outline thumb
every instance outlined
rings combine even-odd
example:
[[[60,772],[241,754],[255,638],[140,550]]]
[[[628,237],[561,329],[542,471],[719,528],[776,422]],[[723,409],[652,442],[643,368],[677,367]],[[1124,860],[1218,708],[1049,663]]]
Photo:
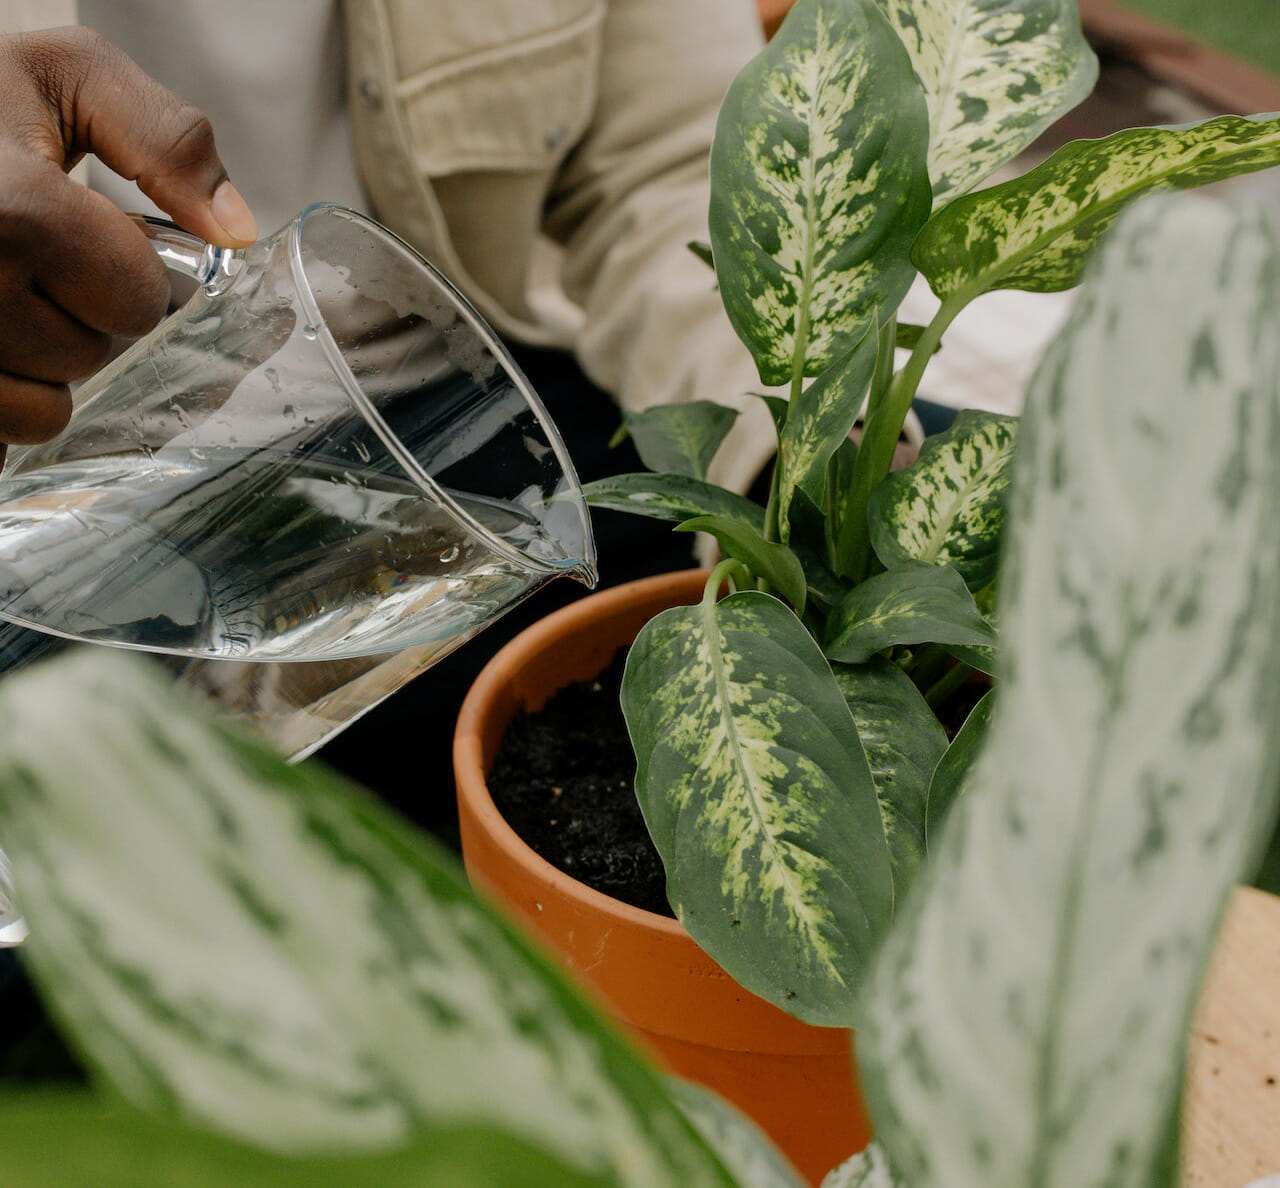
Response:
[[[88,29],[65,29],[40,35],[40,50],[35,65],[50,101],[57,104],[68,159],[89,151],[120,176],[137,182],[141,190],[186,230],[220,246],[239,247],[257,240],[257,222],[230,181],[216,150],[213,131],[207,117],[146,74],[110,40]]]

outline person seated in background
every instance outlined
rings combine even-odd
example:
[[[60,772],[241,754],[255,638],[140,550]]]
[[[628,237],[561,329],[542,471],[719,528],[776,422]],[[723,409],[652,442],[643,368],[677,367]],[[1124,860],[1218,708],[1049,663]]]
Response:
[[[508,343],[546,403],[584,480],[639,467],[630,447],[606,448],[622,410],[679,400],[712,399],[744,410],[716,462],[712,480],[743,491],[767,465],[774,439],[763,405],[745,394],[758,383],[754,367],[726,320],[710,273],[685,245],[706,235],[709,151],[719,102],[735,74],[763,43],[753,0],[426,0],[224,0],[216,6],[155,0],[0,1],[0,243],[0,442],[43,441],[63,428],[71,408],[68,384],[99,367],[111,336],[143,334],[167,307],[169,283],[149,244],[120,210],[158,209],[192,232],[223,246],[242,246],[317,200],[337,201],[376,216],[450,276]],[[325,750],[325,756],[420,819],[432,820],[450,804],[449,740],[460,699],[480,665],[513,630],[575,592],[552,588],[397,696]],[[602,578],[607,584],[693,563],[688,540],[659,525],[607,514],[596,518]],[[66,174],[88,153],[88,189]],[[79,27],[33,29],[75,19]]]

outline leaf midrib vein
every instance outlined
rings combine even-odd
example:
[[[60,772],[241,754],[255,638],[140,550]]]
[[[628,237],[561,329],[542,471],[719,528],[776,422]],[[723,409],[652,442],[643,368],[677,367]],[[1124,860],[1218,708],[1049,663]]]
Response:
[[[768,828],[753,769],[747,760],[730,707],[729,683],[714,603],[703,602],[700,606],[712,669],[713,680],[724,734],[732,752],[736,768],[742,773],[748,807],[774,866],[781,871],[784,892],[795,904],[797,917],[806,920],[808,931],[813,931],[812,913],[795,885],[789,868],[781,856],[778,845]],[[826,946],[814,946],[824,952]]]

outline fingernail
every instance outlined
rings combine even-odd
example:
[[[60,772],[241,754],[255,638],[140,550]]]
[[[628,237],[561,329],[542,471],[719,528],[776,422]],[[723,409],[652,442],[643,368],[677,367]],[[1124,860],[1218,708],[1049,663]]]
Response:
[[[231,238],[247,243],[252,243],[258,239],[258,230],[256,221],[243,199],[229,180],[224,180],[214,192],[211,203],[211,210],[215,219]]]

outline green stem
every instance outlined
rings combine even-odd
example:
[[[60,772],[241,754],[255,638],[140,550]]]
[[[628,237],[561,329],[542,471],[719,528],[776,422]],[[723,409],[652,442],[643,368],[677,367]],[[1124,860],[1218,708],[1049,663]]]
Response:
[[[968,300],[957,295],[945,301],[922,334],[903,369],[893,379],[879,402],[869,407],[837,547],[836,569],[839,574],[859,583],[866,576],[870,554],[867,512],[871,494],[889,472],[902,427],[928,362],[947,328]]]
[[[735,558],[728,558],[718,563],[712,570],[705,584],[702,602],[706,604],[714,604],[718,599],[720,587],[728,579],[735,591],[738,586],[750,586],[752,578],[750,571],[744,563]]]
[[[897,323],[896,316],[891,316],[885,324],[880,327],[878,337],[876,366],[871,383],[868,401],[868,418],[869,420],[871,407],[879,405],[893,377],[893,368],[896,350]]]
[[[975,669],[966,664],[957,662],[931,685],[925,694],[925,700],[935,713],[957,692],[967,684]]]
[[[929,643],[917,649],[908,663],[904,666],[904,670],[922,692],[929,688],[942,674],[951,660],[950,654],[939,644]]]

